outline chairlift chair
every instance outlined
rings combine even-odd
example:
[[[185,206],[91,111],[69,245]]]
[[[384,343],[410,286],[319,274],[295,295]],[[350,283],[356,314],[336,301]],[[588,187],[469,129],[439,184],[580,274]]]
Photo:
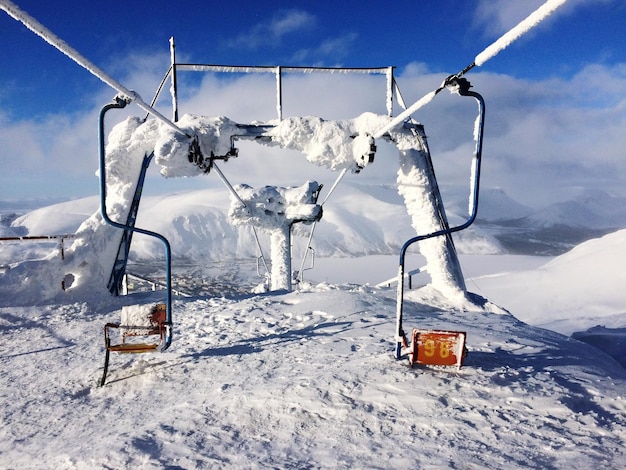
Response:
[[[171,341],[171,326],[167,320],[167,305],[160,303],[153,306],[130,306],[121,308],[121,323],[107,323],[104,327],[105,355],[105,361],[103,375],[99,386],[105,385],[111,351],[122,354],[136,354],[163,351]],[[118,341],[112,345],[112,330],[119,330]]]
[[[106,204],[106,176],[104,123],[105,115],[109,110],[124,108],[127,104],[127,100],[118,95],[113,101],[102,108],[99,115],[100,179],[100,205],[102,218],[107,223],[117,228],[131,232],[136,232],[157,238],[163,243],[165,249],[166,271],[166,302],[157,304],[153,306],[127,307],[122,308],[120,323],[107,323],[104,328],[105,344],[105,364],[100,386],[105,384],[108,368],[110,352],[125,353],[135,353],[162,352],[168,349],[171,344],[173,327],[172,318],[171,254],[171,248],[167,239],[162,234],[135,227],[133,223],[122,224],[111,219],[107,213]],[[112,344],[111,337],[111,329],[120,331],[121,339],[118,343]],[[133,341],[132,337],[143,337],[144,341]],[[193,138],[190,147],[193,147]],[[150,159],[143,163],[148,163]]]
[[[461,367],[463,360],[467,354],[467,350],[465,346],[466,333],[457,331],[413,329],[411,335],[411,342],[408,341],[403,325],[403,310],[405,259],[406,253],[409,247],[416,242],[427,239],[440,236],[446,236],[452,233],[463,230],[468,227],[475,221],[477,213],[484,123],[484,100],[481,95],[470,90],[471,86],[467,80],[458,76],[450,76],[445,83],[457,86],[459,95],[473,97],[477,102],[479,107],[476,136],[476,145],[473,162],[473,177],[470,182],[471,205],[468,219],[463,223],[454,227],[446,227],[437,231],[417,236],[407,240],[401,249],[398,276],[397,295],[396,346],[394,355],[396,359],[407,357],[411,366],[418,364]]]

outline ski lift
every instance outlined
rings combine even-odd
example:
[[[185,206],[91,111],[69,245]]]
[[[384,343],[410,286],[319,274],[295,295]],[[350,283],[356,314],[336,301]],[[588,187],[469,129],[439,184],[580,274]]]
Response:
[[[457,331],[413,329],[410,344],[403,329],[403,307],[405,256],[409,247],[416,242],[439,236],[445,236],[464,229],[470,226],[476,218],[477,212],[484,123],[484,113],[485,107],[484,100],[481,95],[470,90],[471,86],[467,80],[458,76],[451,76],[446,80],[445,84],[455,86],[459,95],[474,97],[478,103],[479,107],[476,132],[475,133],[476,145],[473,162],[472,177],[470,183],[471,204],[469,217],[463,224],[453,227],[449,227],[433,232],[411,238],[401,247],[397,286],[397,305],[395,358],[400,359],[407,356],[411,365],[418,364],[461,367],[463,359],[467,356],[467,350],[465,346],[466,333]]]

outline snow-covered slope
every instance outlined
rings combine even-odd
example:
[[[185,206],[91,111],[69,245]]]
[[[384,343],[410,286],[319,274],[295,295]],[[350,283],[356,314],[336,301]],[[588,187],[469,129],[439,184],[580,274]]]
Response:
[[[92,196],[42,207],[29,212],[19,217],[12,222],[11,226],[24,228],[28,232],[23,235],[39,236],[40,235],[52,235],[69,234],[74,233],[85,220],[99,208],[99,196]]]
[[[392,359],[395,292],[354,286],[317,285],[295,293],[234,299],[214,298],[181,299],[175,302],[175,342],[166,353],[130,357],[112,356],[107,386],[97,388],[103,362],[102,327],[106,321],[116,320],[121,303],[158,301],[159,295],[36,307],[0,308],[2,379],[0,383],[1,409],[0,465],[11,468],[95,469],[100,468],[595,468],[619,468],[626,457],[626,402],[623,396],[626,374],[613,360],[589,346],[545,330],[533,328],[487,304],[486,310],[462,311],[430,295],[411,292],[405,306],[406,326],[467,331],[469,354],[461,370],[409,368],[406,362]]]
[[[471,283],[493,301],[504,306],[521,319],[532,324],[569,334],[601,324],[613,328],[626,327],[626,291],[622,288],[626,283],[626,230],[621,230],[597,239],[589,240],[565,254],[558,257],[536,270],[513,273],[502,273],[474,278]]]
[[[502,189],[496,188],[481,188],[479,196],[478,220],[496,222],[522,218],[528,216],[534,212],[532,208],[519,203],[506,194]],[[468,198],[467,189],[458,189],[454,188],[444,192],[444,201],[449,200],[448,206],[451,213],[466,214],[468,211]]]

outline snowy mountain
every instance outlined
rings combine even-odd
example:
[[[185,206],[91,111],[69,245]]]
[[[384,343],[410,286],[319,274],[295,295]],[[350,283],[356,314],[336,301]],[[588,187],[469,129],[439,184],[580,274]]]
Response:
[[[524,218],[533,213],[533,209],[516,201],[507,194],[504,190],[497,188],[484,188],[480,190],[479,201],[478,221],[490,222],[494,223]],[[444,192],[444,199],[449,201],[447,207],[452,213],[463,214],[467,213],[468,209],[468,197],[467,190],[453,189]]]
[[[27,231],[22,235],[45,235],[74,233],[80,225],[85,220],[99,208],[99,195],[85,198],[58,203],[41,207],[28,212],[12,221],[11,227],[20,231]]]
[[[626,198],[618,197],[613,197],[601,191],[585,191],[574,199],[569,201],[552,204],[523,218],[516,220],[514,225],[526,227],[548,228],[557,226],[579,228],[615,229],[624,227],[626,223]]]
[[[626,198],[611,196],[605,192],[586,190],[570,201],[558,202],[536,210],[527,211],[523,217],[495,218],[479,224],[486,231],[492,234],[506,251],[519,254],[559,255],[587,240],[599,237],[626,226]],[[488,196],[484,205],[490,207]]]
[[[137,226],[162,233],[170,240],[175,257],[196,259],[253,258],[258,255],[252,233],[248,227],[232,227],[227,216],[230,200],[229,193],[221,188],[142,198]],[[410,225],[410,219],[396,188],[392,186],[369,186],[345,184],[338,188],[325,206],[323,218],[317,226],[313,242],[317,255],[322,257],[335,256],[359,256],[375,254],[396,254],[403,242],[416,234]],[[11,223],[11,228],[25,235],[73,233],[87,217],[99,210],[99,198],[91,197],[44,207],[20,216]],[[458,250],[463,253],[500,253],[497,241],[477,228],[459,235]],[[151,259],[163,256],[159,242],[138,235],[133,241],[132,258]],[[295,256],[301,256],[311,227],[299,224],[295,228]]]
[[[468,230],[455,235],[458,251],[465,254],[491,254],[507,252],[522,254],[560,254],[581,242],[626,226],[626,201],[600,192],[586,192],[573,200],[534,210],[518,203],[500,189],[481,191],[478,222]],[[415,235],[402,200],[394,186],[372,186],[346,183],[340,186],[325,206],[322,221],[317,225],[314,246],[319,256],[358,256],[378,254],[396,254],[405,240]],[[228,192],[219,188],[163,196],[143,197],[137,225],[165,234],[171,242],[176,257],[215,259],[256,257],[255,244],[250,229],[232,226],[228,220],[227,213],[230,202]],[[99,198],[95,196],[56,204],[34,210],[0,225],[3,236],[55,234],[73,233],[87,217],[98,210]],[[458,191],[444,193],[450,224],[462,223],[467,214],[467,198]],[[160,243],[138,236],[134,242],[132,256],[136,259],[150,259],[161,256]],[[294,252],[297,257],[302,255],[310,227],[297,224]]]

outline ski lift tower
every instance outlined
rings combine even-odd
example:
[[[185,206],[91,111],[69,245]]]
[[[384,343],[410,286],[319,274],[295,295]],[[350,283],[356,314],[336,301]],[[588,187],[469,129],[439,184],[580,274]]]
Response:
[[[238,156],[238,149],[234,146],[237,140],[244,139],[286,147],[273,131],[284,122],[283,107],[283,77],[290,74],[370,74],[384,75],[386,79],[385,95],[386,121],[371,128],[361,129],[352,136],[366,140],[360,151],[356,152],[352,164],[342,168],[332,190],[348,170],[357,173],[373,162],[376,150],[375,139],[382,139],[397,147],[400,154],[400,165],[397,182],[416,230],[444,231],[449,227],[423,126],[410,118],[378,135],[379,127],[392,120],[394,115],[394,103],[398,103],[403,110],[407,109],[394,76],[394,67],[358,68],[328,67],[246,66],[237,66],[194,63],[177,63],[174,38],[170,38],[170,50],[171,64],[156,93],[155,101],[167,81],[171,81],[172,116],[175,121],[179,119],[178,88],[178,74],[183,73],[215,73],[274,74],[276,78],[276,112],[278,124],[237,124],[237,131],[230,131],[231,147],[225,152],[204,149],[201,159],[192,161],[206,173],[214,171],[223,179],[223,174],[216,164],[218,160],[226,161],[230,158]],[[465,294],[465,284],[451,234],[445,234],[440,237],[423,242],[431,246],[426,255],[431,281],[435,288],[447,291],[453,290],[461,294]],[[233,197],[240,200],[239,195],[234,192]],[[232,193],[232,185],[226,183]]]

